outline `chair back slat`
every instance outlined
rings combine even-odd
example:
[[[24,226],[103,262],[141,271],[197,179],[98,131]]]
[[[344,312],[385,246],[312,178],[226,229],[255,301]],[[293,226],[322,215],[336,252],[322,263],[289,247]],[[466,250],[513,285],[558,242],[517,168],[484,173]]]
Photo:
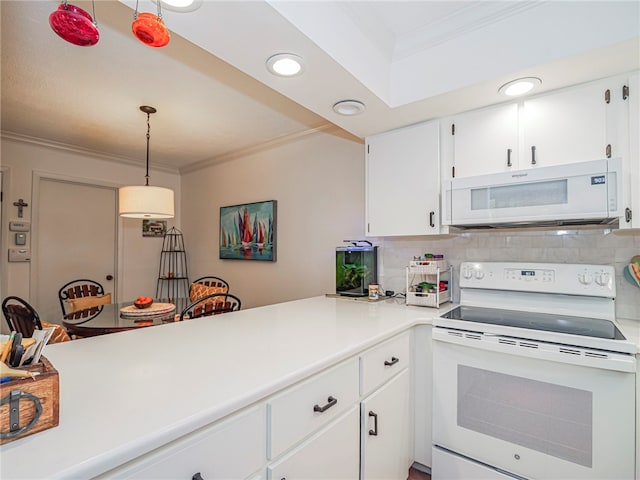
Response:
[[[217,315],[237,311],[241,309],[241,300],[233,294],[211,294],[194,301],[183,310],[180,316],[181,321],[187,318],[197,318],[205,316]]]
[[[104,287],[99,283],[89,279],[77,279],[69,282],[60,288],[58,295],[63,316],[70,318],[84,318],[84,316],[80,317],[67,317],[71,313],[66,301],[87,297],[104,295]],[[97,309],[92,309],[94,313],[98,311]]]
[[[20,333],[25,337],[31,337],[35,329],[42,330],[42,325],[38,314],[31,305],[20,297],[12,296],[8,296],[2,303],[2,311],[9,326],[9,329]]]

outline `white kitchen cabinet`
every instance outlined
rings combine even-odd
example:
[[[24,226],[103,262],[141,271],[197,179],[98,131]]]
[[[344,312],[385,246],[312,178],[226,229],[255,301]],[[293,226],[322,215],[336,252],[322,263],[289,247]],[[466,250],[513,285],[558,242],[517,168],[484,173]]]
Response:
[[[628,79],[629,90],[627,102],[629,102],[629,129],[628,133],[629,143],[629,155],[624,167],[628,169],[628,178],[626,182],[629,191],[630,203],[629,211],[626,212],[631,218],[629,222],[624,222],[624,227],[640,228],[640,133],[640,92],[640,72],[637,72]],[[640,463],[638,463],[639,475],[640,479]]]
[[[181,439],[174,441],[99,477],[106,479],[147,479],[151,480],[168,479],[186,479],[222,480],[229,479],[260,478],[260,469],[264,470],[266,459],[266,429],[265,406],[259,405],[195,432]]]
[[[439,121],[431,121],[371,136],[366,138],[366,236],[424,235],[441,233],[439,200],[440,182],[439,162],[440,144]]]
[[[358,435],[360,423],[359,411],[356,404],[344,414],[327,425],[300,445],[293,449],[277,461],[268,466],[268,480],[309,480],[313,479],[322,480],[334,479],[347,480],[357,480],[359,476],[359,448]]]
[[[517,164],[518,146],[518,107],[516,103],[506,104],[463,113],[453,117],[448,128],[453,142],[454,170],[447,176],[464,177],[508,170]]]
[[[405,369],[361,402],[361,480],[396,480],[406,478],[412,462],[412,444],[411,439],[413,432],[410,423],[410,378],[409,369]]]
[[[626,142],[620,140],[619,132],[626,129],[626,115],[620,105],[622,101],[618,86],[622,78],[612,78],[575,86],[505,104],[462,113],[447,120],[451,145],[447,150],[452,158],[443,159],[444,164],[452,163],[452,172],[444,172],[449,176],[462,177],[593,160],[626,155]]]
[[[546,166],[607,158],[607,146],[610,142],[608,132],[608,117],[612,102],[619,102],[620,98],[612,88],[616,85],[611,79],[572,87],[553,93],[523,100],[522,113],[523,150],[520,157],[519,168],[523,169],[538,166]],[[610,102],[605,101],[605,93],[609,89]]]
[[[392,377],[410,365],[410,333],[406,332],[387,341],[367,351],[360,356],[360,392],[361,396],[365,396],[369,394]]]
[[[290,388],[271,398],[267,402],[269,434],[268,459],[274,459],[325,425],[330,421],[352,406],[357,404],[359,399],[358,384],[358,358],[352,358],[329,370],[318,374],[299,384]]]

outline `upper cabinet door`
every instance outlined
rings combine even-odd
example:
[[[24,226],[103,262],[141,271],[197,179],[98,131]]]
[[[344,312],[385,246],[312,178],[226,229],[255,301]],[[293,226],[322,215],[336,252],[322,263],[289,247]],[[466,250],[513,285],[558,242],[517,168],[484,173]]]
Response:
[[[453,137],[453,149],[455,177],[463,177],[505,171],[513,168],[517,163],[518,141],[518,107],[515,103],[463,113],[454,117],[450,133]]]
[[[521,156],[520,168],[527,168],[602,159],[607,157],[607,117],[611,102],[620,100],[610,91],[610,103],[605,100],[605,93],[609,87],[606,83],[597,82],[523,101],[522,119],[523,123],[523,149]]]
[[[366,144],[367,236],[423,235],[440,233],[439,192],[439,121],[423,123],[367,137]]]

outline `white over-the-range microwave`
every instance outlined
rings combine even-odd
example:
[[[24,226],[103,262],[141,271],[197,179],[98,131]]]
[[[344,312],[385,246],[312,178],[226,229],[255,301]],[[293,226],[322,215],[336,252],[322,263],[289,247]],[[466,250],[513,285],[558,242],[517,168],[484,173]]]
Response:
[[[623,163],[621,158],[614,158],[528,169],[523,170],[449,179],[442,184],[442,196],[443,224],[464,228],[541,225],[613,224],[624,214],[623,194]]]

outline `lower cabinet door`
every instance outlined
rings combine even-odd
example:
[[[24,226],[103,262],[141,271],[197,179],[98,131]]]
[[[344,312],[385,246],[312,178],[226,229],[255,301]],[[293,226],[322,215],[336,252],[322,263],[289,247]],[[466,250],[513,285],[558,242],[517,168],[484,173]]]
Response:
[[[412,463],[412,439],[413,433],[410,423],[410,370],[406,369],[361,402],[361,416],[362,420],[361,437],[361,456],[362,480],[403,480],[407,478],[409,469]]]
[[[357,480],[359,476],[359,432],[360,418],[358,406],[356,405],[341,416],[280,459],[268,466],[268,480],[294,480],[298,479],[311,480]]]
[[[266,458],[266,418],[264,406],[258,406],[219,422],[171,443],[105,474],[98,478],[113,479],[144,479],[155,480],[166,479],[177,480],[181,479],[188,480],[194,479],[211,480],[239,480],[251,477],[251,480],[263,478],[259,471],[264,468]]]

